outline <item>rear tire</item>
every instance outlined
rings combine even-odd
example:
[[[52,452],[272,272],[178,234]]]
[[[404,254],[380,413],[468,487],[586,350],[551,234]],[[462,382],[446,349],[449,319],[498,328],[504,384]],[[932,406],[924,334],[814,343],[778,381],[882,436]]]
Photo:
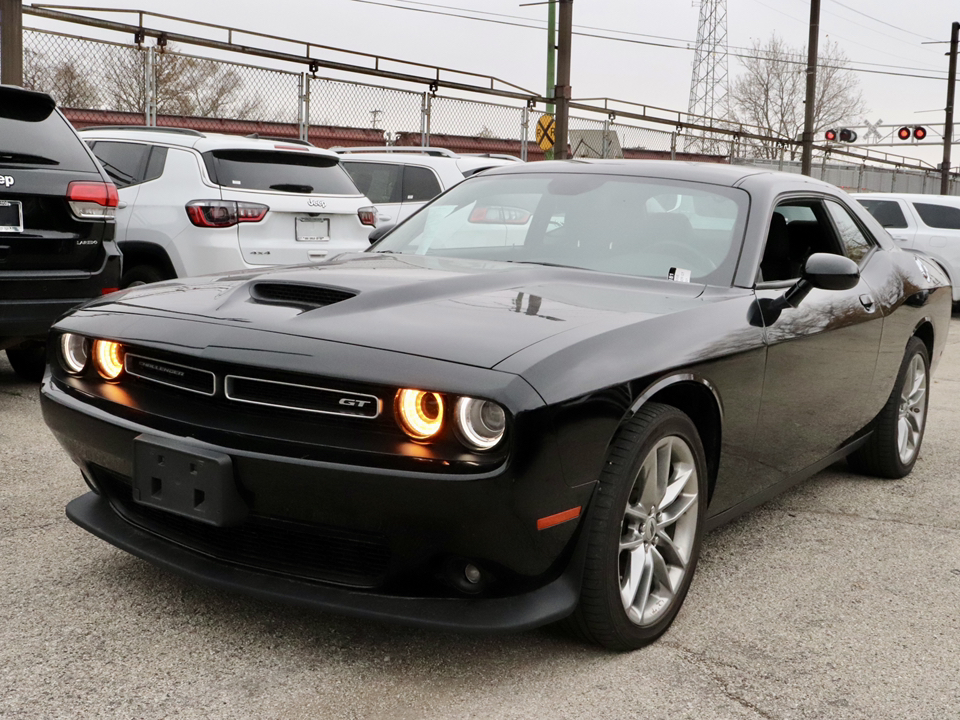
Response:
[[[918,457],[925,429],[929,395],[929,355],[925,344],[918,337],[912,337],[909,342],[891,395],[875,421],[873,432],[866,443],[848,457],[848,464],[855,471],[864,474],[893,479],[902,478],[910,473]]]
[[[583,581],[579,605],[565,624],[579,636],[613,650],[633,650],[656,640],[667,630],[679,611],[689,587],[699,555],[707,504],[707,464],[702,444],[691,418],[671,406],[648,402],[618,432],[609,451],[584,527],[587,545]]]
[[[5,353],[16,375],[27,382],[38,382],[42,380],[46,365],[46,347],[44,342],[32,341],[13,348],[8,348]]]
[[[121,289],[146,284],[157,282],[167,279],[164,272],[154,266],[145,264],[141,264],[133,267],[123,273],[120,283]]]

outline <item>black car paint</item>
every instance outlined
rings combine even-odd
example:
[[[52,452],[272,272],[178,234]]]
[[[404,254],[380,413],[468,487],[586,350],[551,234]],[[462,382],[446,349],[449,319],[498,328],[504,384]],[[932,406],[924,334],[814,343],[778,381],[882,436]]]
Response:
[[[336,524],[387,536],[396,561],[373,611],[363,602],[340,606],[323,592],[287,593],[288,600],[374,616],[383,610],[407,622],[448,626],[451,618],[399,609],[412,597],[445,592],[426,585],[436,557],[471,559],[497,578],[486,597],[523,598],[552,586],[555,599],[577,583],[576,542],[609,442],[624,420],[650,399],[671,402],[691,415],[703,435],[714,478],[709,514],[711,526],[731,518],[838,458],[862,440],[890,392],[909,337],[917,332],[929,345],[934,367],[944,347],[950,304],[949,286],[924,278],[912,255],[900,252],[874,231],[879,247],[862,263],[861,285],[850,291],[816,291],[768,327],[758,318],[757,297],[777,297],[786,287],[757,288],[743,278],[754,278],[774,201],[784,193],[797,193],[797,180],[780,176],[761,180],[747,171],[708,168],[705,173],[730,183],[753,184],[749,222],[735,287],[722,288],[608,275],[579,270],[438,258],[362,254],[315,266],[178,281],[130,291],[89,305],[60,322],[56,329],[118,340],[144,351],[185,359],[199,367],[254,367],[272,377],[291,380],[333,376],[349,387],[365,383],[387,388],[412,387],[489,398],[502,404],[510,415],[509,454],[485,458],[411,443],[387,432],[364,444],[353,431],[337,436],[335,423],[172,396],[155,387],[133,382],[115,385],[67,377],[51,355],[53,370],[42,386],[44,417],[95,487],[103,470],[129,477],[132,472],[132,439],[143,432],[180,437],[230,454],[253,512],[306,522]],[[260,280],[317,283],[359,291],[350,301],[312,311],[251,303],[249,284]],[[93,532],[157,563],[178,565],[152,543],[148,553],[132,528],[124,537],[106,517],[106,500],[84,499],[85,512],[74,502],[70,516]],[[536,520],[573,507],[583,507],[581,519],[538,532]],[[538,623],[522,612],[511,621],[507,610],[497,623],[463,620],[462,627],[524,627]],[[877,302],[868,318],[855,309],[866,289]],[[215,561],[200,574],[212,582],[224,581]],[[809,192],[844,199],[825,185],[812,183]],[[450,602],[482,602],[448,589]],[[556,171],[609,171],[569,164]],[[824,367],[824,353],[839,353],[844,359]],[[822,322],[824,307],[847,309]],[[323,430],[323,440],[310,438],[310,423]],[[559,617],[555,603],[539,622]],[[266,592],[252,581],[243,585],[248,592]],[[866,213],[854,210],[867,228],[873,230]],[[393,613],[380,600],[395,597]],[[666,175],[684,171],[661,165]],[[403,582],[413,572],[423,582]]]
[[[8,111],[0,114],[1,127],[0,150],[23,149],[18,144],[18,130],[28,124],[33,131],[38,124],[47,123],[52,136],[45,152],[57,156],[57,148],[63,145],[65,156],[49,158],[54,163],[4,162],[0,157],[0,175],[10,177],[13,182],[0,188],[0,200],[20,201],[23,205],[24,232],[18,233],[0,233],[0,349],[27,339],[42,339],[56,319],[71,308],[100,295],[103,288],[116,288],[119,283],[121,255],[115,242],[114,220],[80,219],[73,215],[66,199],[68,184],[73,181],[111,182],[90,151],[47,95],[11,86],[0,86],[0,102],[11,108],[44,105],[45,112],[21,114]],[[58,167],[59,160],[64,160],[64,167]]]

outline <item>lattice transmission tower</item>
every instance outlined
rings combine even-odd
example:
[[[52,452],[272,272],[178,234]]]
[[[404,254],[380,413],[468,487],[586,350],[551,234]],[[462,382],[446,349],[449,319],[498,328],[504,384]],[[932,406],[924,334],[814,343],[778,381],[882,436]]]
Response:
[[[727,0],[699,0],[700,10],[688,108],[688,114],[724,120],[729,117],[728,93],[729,87],[727,33]],[[687,145],[689,150],[692,144],[705,153],[713,150],[717,140],[705,133],[701,138],[691,140]]]

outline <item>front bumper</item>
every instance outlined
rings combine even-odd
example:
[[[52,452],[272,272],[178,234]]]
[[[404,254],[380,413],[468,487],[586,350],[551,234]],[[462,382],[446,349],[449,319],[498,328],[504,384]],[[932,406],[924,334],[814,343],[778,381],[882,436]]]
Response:
[[[569,522],[540,532],[535,520],[571,506],[587,506],[592,487],[569,488],[549,463],[531,460],[475,476],[421,473],[352,466],[256,452],[226,436],[219,444],[188,439],[197,429],[150,426],[151,416],[138,423],[90,403],[48,376],[41,389],[44,419],[99,494],[84,495],[69,505],[68,516],[80,526],[120,548],[160,566],[222,588],[314,608],[429,627],[486,630],[520,630],[560,619],[574,610],[579,590],[578,522]],[[224,533],[181,519],[166,524],[163,511],[144,512],[130,500],[128,484],[133,473],[134,439],[143,434],[168,438],[230,455],[237,483],[251,503],[251,516],[240,526]],[[450,579],[458,563],[477,563],[491,580],[478,594],[470,595]],[[334,568],[293,566],[290,559],[312,554],[347,558]],[[356,569],[348,565],[374,545],[387,559],[382,567]],[[259,545],[278,549],[278,562],[264,562]],[[320,539],[306,535],[323,527],[328,534]],[[296,530],[288,536],[275,531],[278,525]],[[355,537],[366,549],[356,550]],[[242,536],[247,527],[254,538]]]
[[[520,595],[490,599],[400,597],[379,595],[311,583],[223,564],[168,542],[136,527],[119,517],[104,498],[88,492],[67,505],[67,516],[80,527],[123,550],[162,568],[199,582],[224,590],[244,594],[268,601],[281,602],[311,609],[436,629],[488,631],[517,631],[540,626],[567,616],[573,611],[579,596],[579,573],[569,571],[541,588]]]

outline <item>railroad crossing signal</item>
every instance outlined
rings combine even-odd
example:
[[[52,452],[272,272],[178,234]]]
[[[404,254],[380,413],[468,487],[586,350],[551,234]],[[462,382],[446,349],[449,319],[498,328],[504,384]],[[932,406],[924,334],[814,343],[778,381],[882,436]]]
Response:
[[[551,149],[555,143],[555,131],[556,126],[554,117],[548,114],[544,114],[539,119],[536,126],[536,140],[540,148],[545,152]]]

